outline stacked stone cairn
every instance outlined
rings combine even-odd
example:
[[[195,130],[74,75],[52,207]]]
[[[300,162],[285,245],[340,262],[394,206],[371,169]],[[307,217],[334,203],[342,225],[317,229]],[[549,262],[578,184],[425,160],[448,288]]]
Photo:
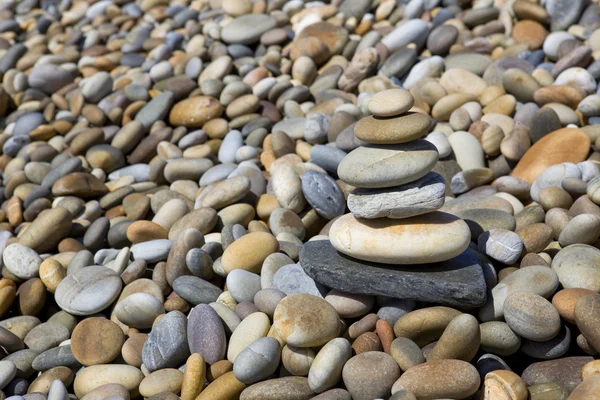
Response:
[[[446,184],[442,176],[432,171],[439,157],[438,150],[431,142],[421,139],[429,130],[433,120],[424,113],[408,111],[414,106],[414,99],[408,91],[399,88],[384,91],[374,95],[367,105],[371,115],[361,119],[354,127],[355,136],[365,143],[348,154],[340,163],[337,172],[343,182],[356,188],[348,195],[347,202],[350,212],[335,220],[329,229],[329,241],[308,242],[301,253],[301,265],[311,277],[327,286],[348,292],[445,303],[449,305],[478,306],[485,302],[485,286],[481,269],[475,256],[466,251],[472,237],[467,223],[454,215],[437,210],[444,205]]]

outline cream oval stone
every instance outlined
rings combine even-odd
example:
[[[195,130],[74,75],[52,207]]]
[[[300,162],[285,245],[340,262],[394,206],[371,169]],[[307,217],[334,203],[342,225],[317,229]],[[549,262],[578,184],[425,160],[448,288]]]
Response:
[[[128,365],[123,365],[111,364],[109,365],[98,365],[87,367],[77,373],[73,385],[76,396],[80,398],[95,389],[103,385],[112,383],[122,385],[128,389],[133,398],[138,392],[138,388],[141,382],[144,378],[142,371],[135,367]]]
[[[227,353],[227,359],[233,363],[241,351],[257,339],[267,336],[270,328],[271,327],[269,317],[265,314],[261,312],[255,312],[244,318],[234,331],[230,338]]]
[[[335,249],[347,255],[363,260],[389,264],[416,264],[431,263],[448,260],[461,254],[469,245],[471,236],[470,231],[466,223],[457,217],[443,212],[434,212],[400,220],[381,219],[367,220],[359,220],[351,214],[346,214],[335,221],[331,227],[329,234],[330,240]]]
[[[399,115],[408,111],[413,106],[414,100],[411,94],[406,90],[398,88],[389,89],[375,94],[368,102],[368,109],[373,115],[381,117],[389,117]]]

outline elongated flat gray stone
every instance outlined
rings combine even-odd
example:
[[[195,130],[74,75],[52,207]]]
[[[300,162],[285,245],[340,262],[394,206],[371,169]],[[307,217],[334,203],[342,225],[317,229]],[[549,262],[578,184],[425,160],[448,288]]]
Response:
[[[434,172],[430,172],[423,177],[413,182],[389,188],[379,189],[363,189],[359,188],[352,191],[348,197],[348,206],[353,215],[359,218],[365,218],[369,219],[385,217],[394,219],[405,218],[434,211],[442,207],[444,203],[445,182],[442,176]]]
[[[486,287],[481,266],[475,256],[467,250],[460,255],[445,262],[412,266],[391,266],[383,264],[360,261],[344,255],[336,251],[328,240],[305,242],[300,251],[300,263],[306,273],[316,281],[328,287],[351,293],[387,296],[402,299],[429,302],[451,306],[459,306],[480,307],[486,302]]]

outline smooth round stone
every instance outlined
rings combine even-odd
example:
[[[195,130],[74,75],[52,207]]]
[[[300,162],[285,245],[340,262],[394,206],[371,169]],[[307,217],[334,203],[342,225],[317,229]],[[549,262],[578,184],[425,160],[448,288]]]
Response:
[[[155,297],[147,293],[134,293],[116,305],[114,312],[120,322],[128,326],[138,329],[144,329],[151,328],[154,321],[158,315],[164,313],[164,308],[162,303]]]
[[[185,99],[175,104],[171,110],[169,116],[169,121],[176,126],[185,126],[189,128],[200,128],[209,120],[220,117],[223,112],[223,107],[217,99],[209,96],[198,96]]]
[[[225,272],[228,273],[236,269],[241,269],[255,273],[259,273],[263,263],[268,256],[279,251],[279,244],[276,238],[269,233],[263,232],[253,232],[239,238],[226,248],[221,259],[222,266]]]
[[[98,103],[100,100],[111,92],[113,87],[113,78],[106,72],[102,71],[95,74],[91,77],[85,80],[85,82],[81,88],[81,92],[86,99],[87,100],[92,103]]]
[[[85,319],[77,325],[73,331],[71,339],[71,348],[74,356],[80,363],[87,366],[101,364],[107,364],[114,360],[120,353],[122,345],[125,341],[125,337],[121,328],[115,323],[104,318],[95,317]]]
[[[139,389],[141,395],[147,398],[153,398],[167,394],[179,393],[181,389],[183,377],[183,373],[177,369],[169,368],[153,372],[145,377],[140,384]],[[159,397],[161,399],[167,400],[169,397]]]
[[[305,238],[306,230],[301,219],[298,215],[291,211],[283,208],[276,208],[271,212],[268,223],[271,232],[276,236],[282,233],[286,233],[294,236],[301,240]]]
[[[600,250],[588,245],[582,244],[575,244],[566,247],[558,252],[552,261],[552,268],[557,274],[561,285],[565,288],[579,288],[592,290],[596,292],[600,291],[600,272],[596,266],[600,259]]]
[[[471,233],[465,222],[450,214],[436,211],[431,213],[408,218],[400,221],[386,219],[364,220],[359,220],[351,214],[347,214],[337,219],[330,228],[329,236],[333,247],[345,254],[362,260],[390,264],[422,264],[448,260],[461,254],[468,246],[470,242]],[[386,244],[391,242],[399,244],[391,248]]]
[[[143,260],[149,263],[155,263],[161,261],[165,261],[173,244],[173,241],[166,239],[155,239],[135,244],[129,249],[135,260]]]
[[[27,334],[23,341],[27,346],[29,348],[38,352],[42,352],[56,346],[63,341],[68,339],[70,332],[65,326],[57,322],[49,321],[36,326]]]
[[[131,394],[136,393],[139,385],[144,378],[144,374],[138,368],[128,365],[108,364],[110,365],[99,365],[87,367],[79,372],[76,376],[73,384],[75,395],[79,398],[84,398],[94,400],[104,398],[112,398],[109,396],[123,396],[122,387]],[[120,387],[103,387],[104,385],[108,386],[108,384],[118,384]]]
[[[515,233],[508,230],[500,229],[493,229],[483,233],[483,234],[478,237],[478,247],[481,252],[492,258],[505,264],[514,264],[519,258],[523,250],[523,243],[520,237]]]
[[[226,349],[226,341],[225,330],[217,312],[210,306],[204,304],[200,304],[193,308],[189,315],[187,329],[188,342],[191,353],[199,353],[207,363],[211,365],[224,358]]]
[[[593,294],[596,292],[586,289],[582,289],[572,288],[570,289],[564,289],[557,292],[552,299],[552,303],[563,319],[571,323],[576,323],[575,318],[575,307],[577,302],[580,298],[589,294]]]
[[[479,325],[481,342],[481,347],[484,351],[503,356],[507,356],[516,353],[519,349],[521,345],[521,338],[512,331],[507,323],[499,321],[489,321]]]
[[[255,384],[245,389],[240,396],[240,400],[283,400],[306,399],[312,399],[313,393],[308,386],[306,377],[284,377],[269,380]]]
[[[434,172],[429,172],[427,175],[413,182],[394,187],[381,189],[355,189],[348,195],[348,207],[353,215],[358,218],[374,219],[384,217],[394,219],[401,219],[434,211],[444,206],[445,182],[442,176]]]
[[[315,352],[310,348],[301,348],[285,345],[282,350],[281,358],[282,364],[287,371],[296,376],[304,376],[308,375],[311,366],[315,358]]]
[[[67,85],[73,81],[73,77],[71,73],[65,69],[53,64],[46,64],[35,67],[28,76],[29,87],[37,89],[49,95],[53,94],[63,87]]]
[[[257,43],[262,35],[269,30],[274,29],[277,25],[275,18],[265,14],[248,14],[239,17],[228,23],[221,31],[221,37],[223,41],[229,44],[252,44]]]
[[[17,373],[17,367],[13,362],[4,360],[0,362],[0,387],[4,389],[13,379]]]
[[[91,315],[103,310],[111,304],[118,297],[122,287],[122,282],[119,276],[113,270],[100,266],[92,266],[84,268],[73,274],[69,275],[62,280],[58,286],[55,293],[55,299],[58,305],[65,311],[71,314],[81,316]]]
[[[468,398],[476,392],[480,385],[481,380],[477,369],[469,363],[458,360],[438,360],[418,365],[406,371],[394,384],[392,390],[392,394],[403,389],[413,394],[419,398],[430,398],[434,399],[451,398],[457,399],[464,398]]]
[[[425,114],[419,113],[409,113],[401,116],[388,118],[384,118],[369,116],[358,121],[354,128],[354,132],[357,138],[368,143],[379,144],[398,144],[408,142],[419,138],[425,135],[429,129],[431,124],[431,118]]]
[[[258,339],[251,343],[243,350],[239,354],[234,361],[233,370],[235,377],[240,381],[248,385],[258,382],[267,378],[275,372],[279,364],[281,354],[279,341],[272,337],[264,337]]]
[[[492,290],[491,297],[488,297],[488,301],[484,307],[480,309],[480,318],[483,320],[490,320],[502,318],[504,304],[507,296],[512,293],[522,291],[534,293],[543,297],[548,298],[555,292],[559,284],[557,274],[553,271],[545,266],[539,265],[533,265],[515,271],[501,280]]]
[[[429,29],[428,24],[424,21],[417,18],[408,21],[404,24],[402,24],[386,35],[382,40],[382,42],[391,53],[410,43],[416,43],[419,48],[425,43]]]
[[[345,210],[345,201],[344,194],[335,180],[328,175],[312,171],[308,171],[302,175],[302,191],[309,205],[323,218],[330,220],[343,214]]]
[[[307,294],[292,294],[281,300],[275,310],[273,321],[274,328],[279,336],[287,343],[293,346],[300,347],[313,347],[322,345],[337,336],[339,332],[339,318],[337,313],[331,305],[321,298]]]
[[[480,142],[471,133],[462,131],[452,133],[448,138],[454,154],[458,163],[462,170],[468,170],[480,168],[485,168],[486,166],[484,159],[484,153]]]
[[[401,317],[394,325],[394,332],[397,337],[402,337],[410,339],[420,346],[424,346],[436,340],[440,337],[450,321],[462,313],[450,307],[434,306],[412,311]]]
[[[582,161],[586,158],[590,148],[589,137],[584,131],[574,128],[563,128],[548,134],[532,145],[512,171],[510,175],[521,179],[529,183],[533,183],[547,168],[555,164],[566,162],[577,163]]]
[[[348,293],[337,290],[332,290],[326,295],[325,300],[333,306],[342,318],[355,318],[366,314],[373,307],[375,299],[371,296]]]
[[[326,145],[316,145],[311,148],[310,153],[311,161],[321,167],[327,171],[332,173],[336,173],[339,165],[347,153],[340,148]]]
[[[254,312],[244,318],[234,331],[230,338],[227,350],[227,358],[230,362],[234,363],[239,354],[251,343],[260,338],[267,336],[268,333],[271,327],[269,318],[266,314],[259,312]]]
[[[209,282],[194,276],[185,275],[177,278],[173,281],[173,290],[186,301],[193,305],[206,304],[216,301],[218,297],[223,291],[218,287]]]
[[[389,89],[375,94],[368,102],[368,109],[375,117],[393,117],[407,112],[414,105],[414,100],[411,94],[407,90],[401,89]]]
[[[164,316],[153,328],[149,334],[142,351],[142,357],[143,363],[149,371],[153,371],[165,368],[176,368],[183,364],[190,354],[187,337],[187,320],[184,314],[178,311],[171,311]]]
[[[310,367],[308,378],[308,382],[310,389],[317,393],[323,392],[337,385],[342,377],[342,371],[344,364],[352,357],[352,348],[349,342],[343,338],[335,338],[330,341],[321,348]]]
[[[416,343],[409,339],[404,337],[399,337],[394,339],[390,347],[390,354],[398,364],[401,370],[405,371],[415,366],[425,362],[425,358],[422,351]]]
[[[477,352],[480,344],[480,333],[479,324],[476,318],[469,314],[463,314],[456,317],[450,322],[433,348],[428,353],[426,357],[428,362],[435,360],[446,359],[457,359],[465,361],[471,361]]]
[[[261,289],[261,290],[257,292],[253,300],[254,303],[259,310],[260,311],[272,317],[274,313],[277,304],[287,295],[278,289],[272,288]]]
[[[434,166],[438,157],[438,152],[434,145],[424,140],[419,140],[411,143],[388,146],[368,146],[360,147],[350,153],[343,159],[338,168],[338,175],[345,182],[356,187],[367,188],[383,188],[396,186],[415,181],[428,173]]]
[[[256,294],[261,288],[259,275],[240,269],[232,270],[227,276],[226,281],[227,288],[231,295],[238,303],[245,302],[252,302]]]
[[[433,29],[427,40],[427,47],[433,55],[443,55],[447,53],[451,47],[456,41],[459,35],[459,32],[457,28],[451,25],[442,24]]]
[[[559,314],[549,301],[536,294],[521,291],[512,293],[508,295],[504,303],[504,316],[506,321],[514,332],[525,338],[536,341],[546,341],[555,337],[559,332],[561,324]]]
[[[559,235],[559,243],[564,247],[574,244],[593,244],[600,236],[600,217],[590,214],[581,214],[576,216],[568,222]]]
[[[449,156],[452,152],[452,148],[449,141],[447,136],[443,133],[434,131],[425,137],[425,141],[426,140],[430,142],[435,146],[438,151],[440,158],[444,158]]]
[[[345,363],[342,373],[344,384],[354,400],[368,400],[376,398],[388,398],[391,393],[391,389],[394,383],[399,377],[401,372],[399,366],[391,356],[385,353],[376,351],[369,351],[357,355],[353,357]]]
[[[2,257],[4,265],[10,272],[19,278],[24,279],[29,279],[38,275],[39,268],[42,260],[36,252],[30,248],[19,243],[14,243],[7,246],[2,253]]]

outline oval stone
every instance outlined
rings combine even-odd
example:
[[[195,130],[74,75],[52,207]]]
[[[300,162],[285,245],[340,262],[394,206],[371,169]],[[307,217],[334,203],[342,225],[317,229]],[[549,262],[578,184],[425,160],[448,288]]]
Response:
[[[351,214],[347,214],[337,219],[330,228],[330,240],[335,249],[347,255],[363,260],[389,264],[419,264],[430,263],[448,260],[461,254],[469,246],[471,234],[466,222],[450,214],[437,211],[400,220],[381,219],[367,220],[359,220]],[[396,243],[392,248],[388,243]]]
[[[344,182],[357,187],[366,188],[383,188],[396,186],[415,181],[425,175],[434,167],[438,157],[437,148],[430,142],[423,140],[419,140],[410,143],[386,146],[371,145],[359,147],[348,154],[342,161],[338,167],[337,173]]]
[[[330,304],[321,298],[307,294],[292,294],[280,301],[275,310],[273,320],[274,327],[279,336],[286,342],[291,345],[298,347],[313,347],[323,345],[338,335],[340,327],[338,314]]]
[[[103,310],[111,304],[118,296],[122,287],[122,282],[119,276],[113,270],[100,266],[91,266],[84,268],[73,274],[67,276],[58,286],[55,293],[55,298],[58,305],[64,310],[73,315],[85,316],[94,314]]]
[[[466,362],[458,360],[438,360],[418,365],[408,370],[397,380],[392,389],[392,394],[403,389],[413,394],[419,398],[424,398],[439,399],[444,398],[461,399],[468,398],[476,392],[481,382],[479,374],[476,368],[470,364]]]

